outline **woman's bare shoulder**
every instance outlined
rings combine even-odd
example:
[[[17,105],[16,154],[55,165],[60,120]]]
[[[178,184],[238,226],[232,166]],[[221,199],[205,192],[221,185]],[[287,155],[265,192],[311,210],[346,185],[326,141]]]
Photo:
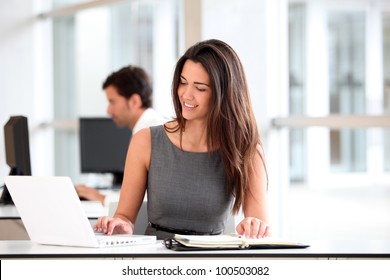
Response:
[[[150,147],[151,139],[151,133],[150,128],[144,128],[140,130],[132,136],[131,143],[132,146],[142,146],[149,145]]]
[[[146,166],[149,166],[151,149],[151,134],[149,128],[144,128],[135,133],[131,139],[129,149],[127,155],[126,163],[130,162],[129,166],[136,166],[135,162],[136,163]]]

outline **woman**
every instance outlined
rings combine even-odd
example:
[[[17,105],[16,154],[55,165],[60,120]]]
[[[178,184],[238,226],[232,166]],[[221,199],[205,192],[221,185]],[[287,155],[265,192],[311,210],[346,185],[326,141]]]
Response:
[[[101,231],[107,234],[120,233],[132,233],[139,208],[147,189],[149,225],[146,230],[146,234],[156,235],[159,240],[177,234],[219,234],[223,232],[229,211],[235,214],[242,208],[245,217],[236,227],[237,233],[252,238],[260,238],[270,235],[267,219],[266,203],[267,177],[259,133],[253,112],[244,71],[238,56],[230,46],[220,40],[207,40],[190,47],[177,63],[174,74],[172,95],[176,114],[176,119],[161,126],[144,129],[133,136],[127,155],[124,178],[117,211],[113,217],[100,217],[94,227],[95,231]]]

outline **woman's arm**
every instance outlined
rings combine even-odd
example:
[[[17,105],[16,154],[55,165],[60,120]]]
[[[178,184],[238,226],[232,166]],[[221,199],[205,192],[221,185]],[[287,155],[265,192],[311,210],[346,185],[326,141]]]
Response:
[[[100,231],[107,234],[120,233],[133,233],[135,221],[145,195],[147,176],[150,162],[151,152],[151,136],[150,129],[146,128],[141,130],[134,135],[129,146],[126,159],[125,168],[118,206],[113,218],[109,217],[100,217],[94,227],[95,231]]]
[[[254,168],[250,175],[248,188],[245,195],[243,206],[243,210],[245,218],[237,225],[236,230],[238,233],[247,237],[256,238],[262,238],[270,235],[270,230],[268,225],[267,200],[267,175],[265,165],[260,154],[264,155],[263,151],[259,144],[258,151],[259,149],[259,154],[256,154],[254,161]]]

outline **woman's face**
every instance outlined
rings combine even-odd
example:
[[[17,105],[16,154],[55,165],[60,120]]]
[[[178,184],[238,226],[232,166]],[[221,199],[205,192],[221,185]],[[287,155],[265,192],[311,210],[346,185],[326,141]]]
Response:
[[[212,95],[211,84],[210,78],[208,74],[201,63],[197,63],[191,60],[187,60],[184,65],[181,73],[179,86],[178,89],[178,96],[182,106],[182,114],[184,118],[189,121],[192,120],[206,120],[209,111],[211,95]]]

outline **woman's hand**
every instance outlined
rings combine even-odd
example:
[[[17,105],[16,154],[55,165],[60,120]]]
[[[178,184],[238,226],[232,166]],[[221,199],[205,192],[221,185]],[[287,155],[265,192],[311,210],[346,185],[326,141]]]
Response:
[[[103,233],[108,235],[117,234],[133,234],[134,229],[134,225],[129,221],[130,222],[127,222],[119,218],[115,218],[104,216],[103,217],[99,217],[97,222],[96,223],[93,227],[94,231],[97,232],[103,232]]]
[[[239,235],[243,235],[247,238],[263,238],[271,235],[269,226],[263,221],[259,219],[252,217],[247,217],[244,219],[237,225],[236,230]]]

